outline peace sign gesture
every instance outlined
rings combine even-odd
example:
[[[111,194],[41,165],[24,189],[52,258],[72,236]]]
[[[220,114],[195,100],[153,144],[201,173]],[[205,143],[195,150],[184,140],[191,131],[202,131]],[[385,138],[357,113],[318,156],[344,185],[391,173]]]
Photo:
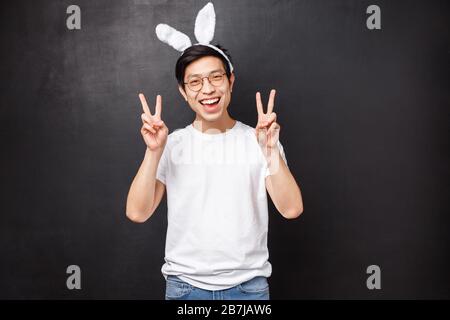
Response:
[[[264,113],[261,98],[260,92],[256,92],[256,102],[258,117],[258,121],[255,129],[255,133],[259,144],[263,150],[265,156],[269,150],[275,148],[279,139],[280,125],[276,121],[276,113],[272,111],[274,106],[274,102],[276,91],[272,88],[270,95],[267,107],[267,113]]]
[[[163,151],[167,138],[169,130],[165,124],[161,119],[162,99],[161,95],[157,95],[156,102],[155,113],[156,114],[152,115],[149,108],[144,95],[140,92],[139,96],[142,106],[144,112],[141,116],[142,121],[143,125],[141,129],[141,133],[146,144],[148,149],[152,151]]]

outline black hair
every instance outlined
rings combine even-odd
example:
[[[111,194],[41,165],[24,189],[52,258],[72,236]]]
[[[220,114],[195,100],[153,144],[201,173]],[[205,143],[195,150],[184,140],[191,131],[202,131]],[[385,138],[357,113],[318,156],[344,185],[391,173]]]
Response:
[[[231,71],[228,62],[223,55],[214,49],[208,46],[202,45],[193,45],[184,51],[184,53],[177,59],[175,70],[175,75],[178,83],[184,90],[184,81],[185,71],[188,65],[193,62],[203,57],[208,56],[213,56],[219,58],[222,62],[224,66],[228,79],[229,79],[231,75]],[[225,49],[219,45],[214,45],[218,48],[224,52],[232,64],[231,57]]]

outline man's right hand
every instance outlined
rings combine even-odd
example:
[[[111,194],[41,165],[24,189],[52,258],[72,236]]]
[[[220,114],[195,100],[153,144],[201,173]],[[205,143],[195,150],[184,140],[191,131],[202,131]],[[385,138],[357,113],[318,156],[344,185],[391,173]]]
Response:
[[[164,149],[166,143],[169,130],[165,124],[161,119],[162,99],[160,95],[157,95],[156,102],[155,113],[156,114],[152,115],[149,108],[144,95],[140,92],[139,96],[142,106],[144,112],[141,116],[142,121],[143,125],[141,129],[141,133],[146,144],[148,149],[153,152],[162,152]]]

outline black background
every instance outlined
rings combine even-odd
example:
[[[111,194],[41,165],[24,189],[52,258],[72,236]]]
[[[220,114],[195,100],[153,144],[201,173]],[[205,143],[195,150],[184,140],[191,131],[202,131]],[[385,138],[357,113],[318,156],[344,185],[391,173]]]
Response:
[[[302,189],[305,211],[298,220],[284,220],[270,201],[269,251],[272,264],[271,297],[275,299],[330,298],[450,298],[449,198],[449,44],[448,1],[273,1],[214,1],[217,19],[214,41],[228,48],[234,61],[236,80],[229,112],[237,119],[254,127],[257,118],[254,95],[260,89],[265,101],[271,88],[278,89],[275,105],[283,143],[290,168]],[[160,269],[163,263],[166,227],[166,197],[149,222],[136,225],[125,218],[125,205],[128,189],[144,155],[145,147],[139,132],[141,108],[137,94],[142,91],[147,95],[152,111],[156,93],[163,96],[163,117],[171,132],[190,123],[195,116],[178,93],[173,69],[179,53],[156,38],[155,25],[165,22],[190,36],[192,42],[195,16],[207,1],[105,1],[17,1],[0,4],[1,63],[0,128],[1,135],[0,298],[76,298],[164,299],[164,281]],[[66,289],[66,268],[73,263],[82,269],[82,290]],[[382,29],[371,31],[366,28],[366,8],[372,4],[380,5]],[[66,29],[66,8],[73,3],[81,7],[81,30]],[[372,264],[380,265],[382,290],[368,290],[366,268]]]

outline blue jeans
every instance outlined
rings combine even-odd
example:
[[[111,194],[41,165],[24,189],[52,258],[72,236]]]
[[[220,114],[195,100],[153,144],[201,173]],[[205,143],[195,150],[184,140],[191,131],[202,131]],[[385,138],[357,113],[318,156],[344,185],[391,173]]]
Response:
[[[231,288],[222,290],[216,290],[214,291],[197,288],[183,281],[179,278],[175,276],[169,275],[166,282],[166,292],[165,299],[168,300],[269,300],[269,286],[266,277],[259,276]]]

